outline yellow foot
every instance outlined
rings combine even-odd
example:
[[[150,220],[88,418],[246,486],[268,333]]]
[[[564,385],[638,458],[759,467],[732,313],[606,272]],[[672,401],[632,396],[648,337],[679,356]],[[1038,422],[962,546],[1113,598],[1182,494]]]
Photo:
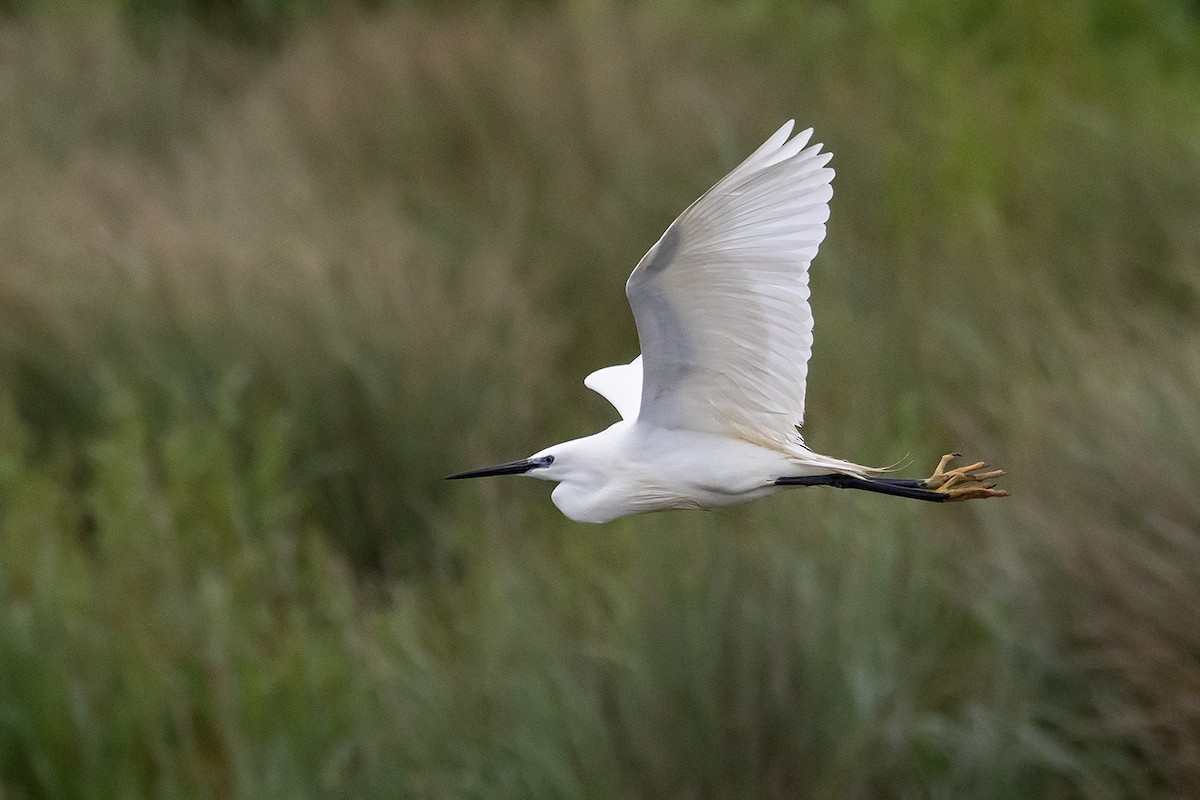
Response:
[[[1005,490],[995,488],[995,484],[988,482],[1006,474],[1004,470],[981,471],[986,469],[987,465],[982,461],[953,469],[947,469],[948,464],[960,455],[956,453],[952,453],[943,456],[931,476],[923,481],[922,488],[931,489],[947,495],[948,502],[1009,496]]]

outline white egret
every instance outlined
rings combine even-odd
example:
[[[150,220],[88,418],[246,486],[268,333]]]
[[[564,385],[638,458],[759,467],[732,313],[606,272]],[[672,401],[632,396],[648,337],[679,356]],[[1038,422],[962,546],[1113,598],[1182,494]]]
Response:
[[[603,523],[630,514],[670,509],[721,507],[760,498],[790,486],[828,485],[931,501],[950,501],[1005,496],[990,481],[1004,473],[980,463],[947,470],[953,454],[943,457],[932,477],[916,480],[881,477],[885,471],[812,452],[800,436],[814,320],[809,305],[808,268],[826,234],[834,173],[820,143],[808,147],[811,128],[793,137],[791,120],[680,215],[641,260],[625,285],[643,352],[631,362],[594,371],[583,383],[609,400],[623,419],[600,433],[549,447],[525,459],[452,475],[451,479],[517,474],[558,482],[551,499],[565,515],[577,521]]]

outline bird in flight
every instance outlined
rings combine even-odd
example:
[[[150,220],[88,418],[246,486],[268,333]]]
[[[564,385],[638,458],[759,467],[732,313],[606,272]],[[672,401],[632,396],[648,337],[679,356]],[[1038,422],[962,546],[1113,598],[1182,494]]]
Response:
[[[632,362],[594,371],[583,382],[614,405],[622,419],[599,433],[549,447],[525,459],[448,476],[457,479],[502,475],[525,475],[558,483],[551,495],[556,506],[572,520],[599,524],[632,514],[671,509],[709,509],[751,501],[793,486],[832,486],[929,501],[958,501],[1006,496],[992,481],[1004,473],[980,462],[950,469],[956,454],[944,455],[931,476],[923,479],[886,478],[887,470],[867,467],[810,451],[800,434],[814,322],[809,303],[808,268],[826,234],[834,172],[820,143],[810,146],[811,128],[793,137],[791,120],[682,213],[639,262],[625,285],[643,352]]]

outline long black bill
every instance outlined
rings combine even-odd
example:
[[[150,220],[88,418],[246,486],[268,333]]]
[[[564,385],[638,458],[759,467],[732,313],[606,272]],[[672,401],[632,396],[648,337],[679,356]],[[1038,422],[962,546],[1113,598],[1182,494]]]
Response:
[[[483,468],[461,472],[446,477],[447,480],[453,480],[503,475],[510,475],[523,474],[533,469],[549,466],[553,459],[552,455],[540,458],[520,460]]]

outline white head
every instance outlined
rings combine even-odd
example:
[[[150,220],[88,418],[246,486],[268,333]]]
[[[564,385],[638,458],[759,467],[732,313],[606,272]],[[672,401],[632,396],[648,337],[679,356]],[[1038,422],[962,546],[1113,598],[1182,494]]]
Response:
[[[603,433],[562,443],[545,449],[525,459],[459,473],[447,477],[452,480],[502,475],[522,475],[559,483],[552,494],[553,503],[568,517],[577,521],[598,522],[607,521],[621,515],[609,513],[598,507],[605,490],[614,476],[611,460],[604,455],[608,450],[600,439]]]

